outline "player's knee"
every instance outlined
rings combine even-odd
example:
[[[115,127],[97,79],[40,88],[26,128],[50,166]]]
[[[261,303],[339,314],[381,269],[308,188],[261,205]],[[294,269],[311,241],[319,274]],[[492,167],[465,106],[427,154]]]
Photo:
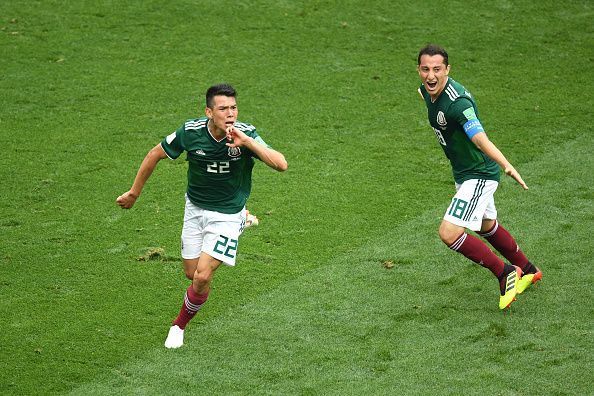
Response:
[[[209,283],[211,278],[211,272],[209,271],[195,271],[192,278],[194,284],[201,285],[205,285]]]
[[[184,271],[186,278],[190,280],[193,280],[195,271],[196,270],[187,268]]]
[[[194,275],[196,271],[198,263],[198,259],[185,259],[184,257],[183,262],[183,267],[185,276],[190,280],[193,280]]]
[[[442,226],[441,225],[438,232],[439,236],[443,243],[449,246],[456,241],[456,240],[459,236],[459,233],[456,233],[446,227]]]
[[[447,235],[440,229],[439,232],[439,236],[442,242],[445,244],[449,246]]]

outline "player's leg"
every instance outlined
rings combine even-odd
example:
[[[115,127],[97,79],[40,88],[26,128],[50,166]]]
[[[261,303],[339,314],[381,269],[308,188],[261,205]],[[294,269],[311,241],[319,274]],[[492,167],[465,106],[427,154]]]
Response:
[[[439,234],[442,241],[451,249],[463,255],[474,262],[488,269],[498,278],[502,276],[504,272],[505,263],[494,253],[490,250],[484,242],[470,234],[466,233],[465,228],[452,223],[443,219],[439,229]]]
[[[197,267],[199,259],[200,258],[196,258],[194,259],[183,259],[184,273],[186,277],[190,280],[193,280]]]
[[[204,225],[206,212],[202,209],[194,205],[186,196],[186,203],[184,213],[184,220],[181,238],[181,250],[185,274],[188,279],[193,280],[202,250]],[[168,348],[177,348],[183,345],[184,328],[187,323],[197,312],[196,305],[201,305],[193,292],[191,284],[184,296],[183,303],[179,314],[170,329],[164,345]]]
[[[481,229],[478,234],[484,238],[500,253],[512,264],[521,268],[524,273],[527,273],[531,266],[530,263],[509,232],[495,219],[484,219],[482,223]]]
[[[186,201],[184,213],[184,218],[181,237],[181,251],[183,260],[184,272],[186,278],[192,280],[194,276],[203,244],[204,232],[204,226],[206,219],[207,212],[203,209],[196,206],[186,197]]]
[[[184,259],[184,268],[195,267],[192,283],[186,291],[180,312],[173,323],[165,343],[166,348],[177,348],[183,345],[183,338],[185,328],[191,319],[196,315],[208,298],[210,288],[210,284],[215,271],[221,262],[213,258],[206,253],[202,253],[198,259]]]
[[[542,278],[542,272],[528,260],[523,252],[520,248],[511,234],[495,219],[483,219],[481,230],[479,234],[484,238],[512,264],[521,268],[523,276],[518,285],[518,293],[522,293],[528,287]]]
[[[476,231],[480,230],[483,214],[497,187],[497,182],[493,181],[473,179],[457,186],[457,192],[447,210],[439,229],[440,238],[449,248],[460,253],[474,262],[488,268],[499,281],[501,295],[499,304],[502,309],[508,307],[514,299],[517,292],[516,285],[522,270],[514,266],[506,264],[482,241],[478,238],[465,232],[467,228]]]
[[[198,228],[185,224],[182,233],[182,256],[184,260],[184,270],[187,277],[192,276],[192,285],[187,289],[179,315],[174,321],[165,344],[166,348],[176,348],[183,345],[183,333],[186,326],[201,308],[208,298],[211,280],[217,268],[223,263],[230,266],[234,266],[238,245],[238,239],[245,226],[246,214],[245,209],[235,214],[226,214],[200,209],[201,215]],[[199,235],[195,235],[196,230],[199,231]],[[195,272],[191,275],[191,272],[195,267]]]
[[[205,210],[201,242],[201,251],[198,258],[190,259],[184,257],[184,267],[187,277],[194,268],[192,276],[192,284],[186,293],[185,301],[190,302],[186,305],[185,314],[180,311],[181,319],[177,322],[173,322],[183,329],[187,323],[207,300],[213,275],[217,268],[223,263],[234,267],[238,244],[238,239],[245,223],[245,215],[244,211],[234,214],[225,214]],[[183,253],[185,257],[193,251],[190,247]],[[191,315],[187,320],[185,315]]]
[[[183,330],[191,319],[195,316],[207,299],[210,291],[210,286],[214,273],[219,266],[221,262],[203,252],[198,259],[190,260],[184,260],[184,262],[189,261],[195,261],[195,270],[192,283],[188,288],[184,296],[184,300],[179,314],[173,323]]]

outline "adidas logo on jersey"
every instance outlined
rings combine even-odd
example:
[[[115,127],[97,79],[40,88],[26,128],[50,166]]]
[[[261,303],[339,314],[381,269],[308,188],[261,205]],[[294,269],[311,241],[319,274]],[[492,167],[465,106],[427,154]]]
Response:
[[[196,154],[205,156],[207,154],[201,149],[199,149],[195,151]]]

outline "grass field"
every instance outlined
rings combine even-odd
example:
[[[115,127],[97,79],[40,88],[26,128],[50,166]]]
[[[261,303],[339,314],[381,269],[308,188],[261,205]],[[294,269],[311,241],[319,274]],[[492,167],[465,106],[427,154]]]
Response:
[[[475,395],[594,395],[592,276],[594,199],[591,63],[594,59],[593,3],[589,1],[453,1],[439,3],[392,1],[78,1],[12,1],[0,3],[0,142],[0,395],[57,394],[124,394]],[[186,119],[202,115],[205,88],[224,80],[239,89],[240,120],[253,123],[267,142],[287,156],[290,170],[280,175],[258,163],[249,208],[261,218],[261,226],[247,230],[241,240],[237,267],[218,270],[209,302],[187,328],[185,347],[171,352],[162,343],[188,284],[182,273],[179,250],[186,165],[184,160],[161,162],[132,211],[122,211],[114,199],[129,188],[145,153]],[[439,42],[449,50],[453,76],[474,94],[488,135],[515,165],[531,188],[527,192],[505,178],[496,196],[500,218],[545,276],[540,285],[523,294],[506,315],[497,309],[498,290],[491,274],[441,245],[436,230],[453,191],[450,168],[426,120],[425,108],[417,93],[416,53],[427,42]],[[153,249],[163,249],[157,257],[143,261]]]

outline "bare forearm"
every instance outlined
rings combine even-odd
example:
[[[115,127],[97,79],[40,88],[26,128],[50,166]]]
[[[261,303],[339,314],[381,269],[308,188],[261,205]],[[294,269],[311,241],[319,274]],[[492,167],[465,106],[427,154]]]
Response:
[[[505,169],[511,166],[511,164],[500,150],[484,135],[484,137],[477,139],[473,139],[473,141],[478,148],[484,153],[496,162],[501,168]]]
[[[116,200],[117,204],[124,209],[129,209],[133,207],[141,192],[146,182],[152,173],[158,162],[167,156],[166,155],[160,144],[151,149],[145,157],[137,173],[131,189],[119,196]]]
[[[142,162],[137,173],[130,191],[133,195],[139,196],[146,182],[152,174],[157,164],[161,159],[165,158],[165,154],[160,145],[158,145],[151,150],[145,157]]]
[[[250,139],[250,140],[247,146],[253,152],[265,163],[270,167],[278,171],[283,171],[287,170],[288,166],[287,162],[283,154],[275,150],[268,148],[257,143],[254,139]]]
[[[138,171],[133,184],[130,190],[135,196],[139,196],[146,182],[149,178],[154,170],[156,166],[156,162],[149,162],[146,157]]]
[[[505,174],[516,180],[524,189],[528,189],[528,187],[517,170],[511,164],[502,153],[488,138],[484,132],[483,133],[479,133],[472,138],[472,142],[484,153],[496,162],[503,169]]]

